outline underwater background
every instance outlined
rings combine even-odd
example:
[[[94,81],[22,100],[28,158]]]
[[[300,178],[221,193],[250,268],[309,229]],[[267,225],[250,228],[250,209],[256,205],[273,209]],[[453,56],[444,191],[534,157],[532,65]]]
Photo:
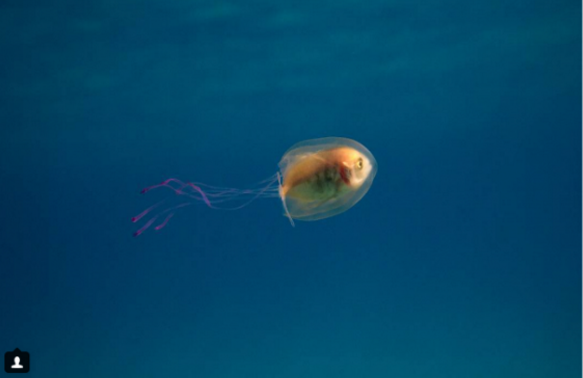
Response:
[[[0,5],[0,353],[19,348],[31,354],[31,377],[558,377],[581,377],[581,1],[464,1],[414,2],[398,0],[104,1],[39,1],[5,0]],[[273,175],[284,152],[295,142],[327,136],[351,137],[366,146],[378,161],[378,174],[368,194],[352,209],[332,218],[290,226],[277,199],[262,199],[237,212],[214,211],[201,204],[180,210],[163,230],[132,237],[138,227],[129,219],[170,193],[161,189],[140,196],[139,190],[170,177],[222,186],[246,187]]]

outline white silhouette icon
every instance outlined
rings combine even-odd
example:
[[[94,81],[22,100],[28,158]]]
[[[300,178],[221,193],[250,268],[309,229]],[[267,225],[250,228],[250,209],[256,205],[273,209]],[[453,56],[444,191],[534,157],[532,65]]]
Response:
[[[16,356],[14,359],[14,365],[11,366],[12,369],[22,369],[23,367],[24,366],[20,365],[20,357]]]

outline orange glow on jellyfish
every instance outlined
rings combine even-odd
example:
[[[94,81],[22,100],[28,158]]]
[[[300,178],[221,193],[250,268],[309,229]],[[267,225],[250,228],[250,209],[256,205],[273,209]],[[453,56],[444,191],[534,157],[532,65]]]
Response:
[[[296,144],[286,151],[279,163],[279,172],[248,189],[241,189],[213,186],[198,182],[184,182],[175,178],[169,178],[161,183],[142,189],[141,194],[157,188],[167,188],[184,201],[175,206],[165,207],[168,198],[159,202],[132,218],[132,222],[138,222],[147,216],[150,217],[142,227],[133,234],[139,236],[157,221],[161,220],[153,229],[161,230],[179,209],[199,203],[203,203],[211,209],[234,210],[243,208],[259,198],[280,198],[285,212],[293,227],[294,220],[313,221],[340,214],[355,205],[369,190],[377,171],[377,163],[368,149],[356,141],[347,138],[329,137],[325,138],[307,140]]]

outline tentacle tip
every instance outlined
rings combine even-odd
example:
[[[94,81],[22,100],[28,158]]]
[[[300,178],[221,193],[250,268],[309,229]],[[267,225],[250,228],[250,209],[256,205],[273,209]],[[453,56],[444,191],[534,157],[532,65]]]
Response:
[[[141,194],[143,194],[147,192],[148,190],[148,188],[145,188],[141,190],[140,193]]]
[[[135,216],[131,218],[131,221],[135,223],[137,220],[137,216],[136,218]]]
[[[141,233],[142,232],[137,231],[133,233],[133,237],[136,237],[140,235]]]

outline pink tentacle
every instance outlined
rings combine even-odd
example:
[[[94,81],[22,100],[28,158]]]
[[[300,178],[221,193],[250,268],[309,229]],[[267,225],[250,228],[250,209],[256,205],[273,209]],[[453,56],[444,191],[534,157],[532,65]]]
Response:
[[[134,233],[133,236],[136,237],[142,234],[145,230],[149,228],[153,222],[157,219],[157,216],[156,216],[151,219],[141,228]]]
[[[192,203],[188,202],[187,203],[183,203],[173,207],[167,209],[158,214],[157,216],[152,219],[152,222],[159,216],[169,212],[171,212],[160,225],[157,225],[154,229],[157,231],[163,228],[174,215],[176,210],[180,208],[192,205]],[[151,225],[150,221],[148,226]]]
[[[191,187],[201,195],[203,200],[207,205],[208,207],[213,208],[214,208],[211,204],[208,198],[204,192],[197,186],[193,184],[189,183],[185,185],[187,185]]]
[[[155,188],[165,187],[173,191],[176,195],[185,196],[194,200],[204,202],[209,208],[221,210],[237,210],[245,207],[260,197],[279,197],[278,191],[279,187],[275,188],[273,185],[277,180],[277,175],[275,175],[259,183],[263,185],[244,190],[231,188],[217,187],[199,183],[185,182],[174,178],[170,178],[158,184],[144,188],[140,193],[145,193]],[[196,202],[185,202],[180,204],[166,209],[159,212],[149,220],[144,226],[134,233],[134,236],[139,236],[145,231],[163,214],[169,213],[161,223],[153,228],[157,231],[165,227],[174,215],[177,209],[194,204]],[[136,216],[132,218],[132,222],[137,222],[169,199],[165,199],[148,208]],[[230,201],[242,201],[248,199],[239,206],[231,207],[219,207],[215,204],[224,203]],[[205,187],[204,191],[201,187]]]
[[[155,227],[156,232],[164,227],[165,227],[169,220],[173,217],[175,213],[173,212],[174,213],[170,213],[163,222],[159,225]]]
[[[159,184],[153,185],[142,189],[141,193],[143,194],[153,189],[155,189],[161,187],[167,187],[175,191],[177,190],[168,184],[171,182],[175,182],[182,187],[186,185],[181,181],[177,179],[171,178],[166,180]]]
[[[132,217],[132,222],[134,222],[134,223],[138,221],[153,210],[166,201],[166,199],[165,199],[153,205],[146,209],[142,212],[136,216]]]
[[[176,178],[170,178],[157,185],[153,185],[142,190],[141,193],[145,193],[153,189],[161,187],[167,187],[174,191],[175,193],[181,195],[186,193],[182,191],[187,187],[191,187],[193,190],[201,195],[202,199],[209,207],[213,207],[210,202],[205,192],[199,187],[192,183],[184,183]],[[172,182],[176,183],[180,186],[178,189],[168,184]]]

